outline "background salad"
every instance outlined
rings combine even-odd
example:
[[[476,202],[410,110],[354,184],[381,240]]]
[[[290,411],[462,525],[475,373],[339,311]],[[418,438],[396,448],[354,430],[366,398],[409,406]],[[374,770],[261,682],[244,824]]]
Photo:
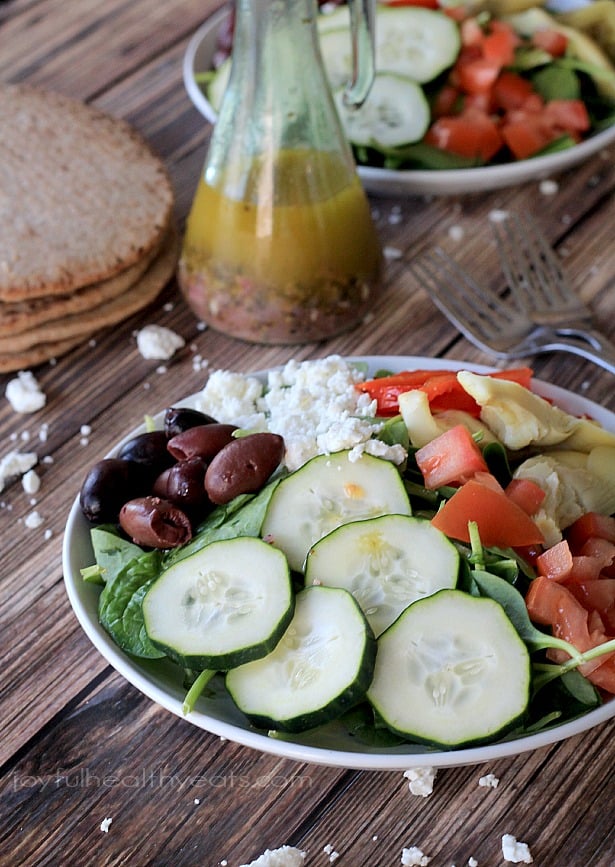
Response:
[[[318,18],[322,54],[338,107],[358,164],[390,169],[456,169],[508,162],[566,150],[588,136],[611,126],[615,121],[615,0],[602,0],[569,13],[556,14],[528,0],[482,0],[461,5],[432,0],[390,0],[376,5],[376,79],[368,100],[359,112],[347,112],[340,96],[349,77],[351,60],[348,11],[344,4],[324,4],[328,10]],[[228,80],[232,42],[232,15],[221,30],[213,70],[198,76],[212,106],[217,111]]]

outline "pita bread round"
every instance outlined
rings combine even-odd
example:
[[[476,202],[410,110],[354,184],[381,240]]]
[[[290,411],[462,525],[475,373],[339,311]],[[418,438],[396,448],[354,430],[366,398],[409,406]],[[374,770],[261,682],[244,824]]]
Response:
[[[164,165],[144,141],[127,123],[65,96],[22,85],[4,85],[0,87],[0,300],[10,302],[67,293],[94,283],[108,280],[134,265],[158,245],[171,223],[174,193]]]
[[[179,239],[176,231],[170,231],[160,253],[141,277],[121,295],[86,312],[65,317],[10,337],[0,337],[0,373],[24,369],[58,357],[88,339],[99,330],[124,320],[153,302],[175,272],[179,251]]]
[[[70,315],[86,311],[122,294],[141,277],[159,252],[157,247],[139,262],[107,280],[91,284],[66,295],[55,295],[14,302],[0,302],[0,337],[17,334],[30,330],[42,324]]]

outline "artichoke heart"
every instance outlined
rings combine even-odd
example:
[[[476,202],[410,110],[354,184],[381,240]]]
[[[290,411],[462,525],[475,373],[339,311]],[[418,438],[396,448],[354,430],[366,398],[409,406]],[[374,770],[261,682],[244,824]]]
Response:
[[[585,418],[579,418],[553,405],[538,395],[515,382],[475,374],[468,371],[459,371],[458,379],[464,390],[474,398],[481,408],[480,418],[509,450],[519,450],[527,447],[554,448],[563,448],[588,454],[598,447],[615,450],[615,434],[604,429],[597,423]]]
[[[535,456],[523,462],[514,472],[514,478],[531,479],[545,491],[546,496],[539,510],[533,517],[545,537],[545,543],[548,548],[562,539],[562,531],[582,515],[592,511],[607,515],[615,513],[615,448],[599,446],[588,453],[563,450]]]
[[[460,383],[466,392],[471,395],[481,408],[480,418],[506,447],[512,450],[517,450],[532,445],[544,447],[557,445],[567,440],[578,424],[579,420],[549,403],[545,400],[516,382],[479,375],[466,371],[460,371],[457,376]]]

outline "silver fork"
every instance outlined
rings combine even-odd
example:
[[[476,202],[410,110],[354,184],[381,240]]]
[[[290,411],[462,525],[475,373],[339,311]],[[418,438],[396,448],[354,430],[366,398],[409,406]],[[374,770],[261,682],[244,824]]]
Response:
[[[482,350],[501,358],[518,358],[545,352],[563,351],[579,355],[615,374],[615,346],[591,326],[592,313],[571,290],[555,254],[534,226],[528,232],[518,218],[510,217],[493,225],[496,241],[509,290],[506,300],[494,290],[478,284],[460,265],[439,247],[415,260],[410,267],[416,278],[429,289],[434,303],[467,338]]]

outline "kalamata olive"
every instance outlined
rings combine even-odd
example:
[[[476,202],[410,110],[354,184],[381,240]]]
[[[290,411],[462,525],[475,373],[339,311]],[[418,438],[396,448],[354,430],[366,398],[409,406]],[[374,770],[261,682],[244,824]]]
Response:
[[[83,482],[80,492],[80,505],[83,513],[88,520],[94,523],[117,522],[121,506],[129,499],[147,492],[147,480],[140,465],[126,460],[115,458],[107,458],[99,461],[90,468]]]
[[[167,439],[164,431],[152,431],[137,435],[125,443],[118,452],[117,457],[140,464],[148,470],[152,479],[174,463],[173,457],[169,453],[167,449]]]
[[[168,472],[165,496],[168,500],[182,508],[188,509],[202,506],[209,501],[204,485],[204,481],[207,464],[199,457],[177,462]]]
[[[164,499],[167,498],[167,489],[168,479],[171,468],[169,467],[164,470],[154,481],[150,492],[152,495],[160,497]]]
[[[205,475],[205,488],[211,501],[217,504],[224,504],[240,494],[258,491],[281,462],[284,454],[284,441],[281,436],[270,433],[256,433],[232,440],[211,461]]]
[[[197,410],[189,408],[177,408],[171,407],[166,409],[164,419],[164,430],[167,440],[193,427],[211,424],[216,424],[217,420],[210,416]]]
[[[192,534],[191,523],[185,513],[168,501],[157,497],[147,496],[126,501],[120,510],[119,519],[120,525],[136,544],[144,546],[163,549],[176,547],[190,541]]]
[[[232,440],[232,434],[237,429],[235,425],[216,423],[215,424],[201,425],[187,430],[179,434],[168,441],[167,446],[169,453],[178,460],[184,460],[194,457],[200,457],[206,460],[210,459]]]

